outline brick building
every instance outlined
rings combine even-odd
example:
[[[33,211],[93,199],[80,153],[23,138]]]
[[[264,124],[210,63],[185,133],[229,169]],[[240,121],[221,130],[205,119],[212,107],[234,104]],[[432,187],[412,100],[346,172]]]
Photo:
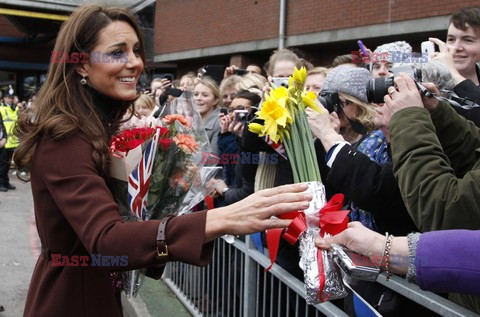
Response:
[[[377,46],[383,43],[399,40],[407,40],[415,50],[419,51],[421,42],[431,37],[445,38],[450,14],[461,7],[479,5],[478,1],[467,0],[463,1],[438,0],[434,1],[409,1],[405,0],[373,1],[369,0],[361,1],[341,0],[337,1],[315,0],[205,0],[201,1],[185,0],[157,0],[156,5],[154,51],[154,61],[176,64],[179,75],[189,70],[195,70],[203,64],[233,64],[243,67],[252,62],[262,65],[267,61],[270,54],[283,42],[285,47],[298,48],[305,54],[306,59],[319,66],[328,66],[335,56],[358,50],[357,40],[362,39],[365,45],[373,50]],[[284,15],[283,32],[280,25]]]
[[[444,39],[450,14],[460,7],[479,5],[478,1],[470,0],[449,1],[445,0],[415,2],[404,0],[361,1],[343,0],[332,1],[320,0],[155,0],[107,0],[113,4],[126,6],[138,14],[146,35],[147,66],[154,73],[169,72],[179,76],[207,64],[233,64],[244,68],[248,63],[264,64],[273,50],[281,46],[300,49],[306,59],[317,65],[328,66],[335,56],[358,50],[357,40],[361,38],[366,46],[373,49],[380,44],[397,40],[407,40],[418,52],[421,42],[432,36]],[[20,95],[26,97],[42,83],[47,70],[56,35],[61,24],[76,7],[87,1],[81,0],[0,0],[0,91],[12,84]]]

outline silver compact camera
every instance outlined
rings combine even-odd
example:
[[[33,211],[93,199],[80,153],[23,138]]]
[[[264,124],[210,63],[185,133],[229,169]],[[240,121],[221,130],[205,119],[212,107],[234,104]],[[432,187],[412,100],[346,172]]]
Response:
[[[275,85],[276,88],[282,86],[288,88],[288,77],[272,77],[272,84]]]
[[[368,257],[352,251],[344,247],[337,245],[332,245],[334,256],[333,258],[335,262],[347,275],[353,279],[357,279],[366,281],[375,282],[380,272],[380,270]]]

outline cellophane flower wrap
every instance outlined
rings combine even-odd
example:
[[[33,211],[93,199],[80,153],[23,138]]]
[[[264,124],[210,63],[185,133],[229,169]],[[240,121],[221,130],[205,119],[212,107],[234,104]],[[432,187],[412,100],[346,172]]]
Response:
[[[126,221],[147,221],[151,219],[160,219],[170,215],[176,216],[187,212],[206,196],[205,183],[212,173],[206,173],[203,165],[205,153],[211,153],[211,148],[202,121],[193,104],[193,98],[177,98],[179,99],[167,105],[158,119],[145,126],[123,130],[113,137],[110,145],[111,161],[111,190],[119,206],[120,213]],[[115,285],[126,293],[128,297],[135,297],[142,282],[145,270],[136,270],[119,273]],[[180,103],[190,111],[178,113]]]
[[[307,107],[319,112],[323,111],[316,103],[317,96],[312,92],[306,92],[303,87],[306,77],[306,68],[295,69],[294,74],[289,79],[288,87],[272,87],[270,93],[265,95],[261,108],[256,114],[258,119],[263,120],[263,124],[257,123],[249,123],[249,130],[274,142],[272,147],[277,148],[279,144],[283,144],[292,169],[295,183],[307,182],[309,186],[309,191],[314,197],[308,209],[300,212],[288,213],[280,217],[294,220],[283,235],[280,229],[267,230],[267,241],[270,257],[273,265],[277,253],[280,236],[293,245],[299,240],[300,261],[299,265],[303,269],[307,303],[314,304],[346,296],[346,292],[338,269],[334,264],[332,251],[318,250],[313,240],[319,235],[325,236],[327,233],[322,224],[321,216],[322,210],[327,204],[324,185],[322,183],[312,135],[305,111]],[[341,222],[345,224],[343,217]]]

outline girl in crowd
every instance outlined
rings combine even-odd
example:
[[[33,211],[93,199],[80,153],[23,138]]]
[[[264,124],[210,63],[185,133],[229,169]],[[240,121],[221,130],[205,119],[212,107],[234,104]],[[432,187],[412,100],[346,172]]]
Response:
[[[193,94],[197,109],[202,119],[212,149],[212,153],[218,155],[218,135],[220,131],[220,123],[218,119],[220,98],[220,92],[217,85],[213,79],[206,77],[198,81],[194,88]]]
[[[214,239],[224,234],[246,234],[270,228],[287,226],[289,221],[270,217],[284,212],[307,208],[311,196],[304,193],[306,185],[291,185],[259,192],[238,203],[222,208],[158,220],[127,222],[122,221],[118,208],[107,185],[109,178],[109,159],[108,144],[111,137],[116,131],[127,108],[133,109],[133,103],[137,97],[136,85],[145,65],[144,44],[138,24],[130,13],[123,9],[89,5],[78,8],[61,27],[54,50],[64,54],[101,52],[112,59],[128,57],[125,62],[52,63],[36,101],[36,116],[34,121],[22,119],[17,124],[17,134],[23,139],[14,157],[17,166],[30,168],[36,222],[42,248],[31,282],[24,312],[24,316],[123,316],[119,293],[113,287],[110,272],[119,269],[114,267],[72,266],[55,266],[52,258],[72,259],[93,254],[104,256],[125,256],[129,263],[122,270],[149,268],[150,276],[160,276],[167,261],[180,261],[204,266],[210,261]],[[198,89],[208,88],[205,82]],[[198,108],[206,109],[205,102]]]

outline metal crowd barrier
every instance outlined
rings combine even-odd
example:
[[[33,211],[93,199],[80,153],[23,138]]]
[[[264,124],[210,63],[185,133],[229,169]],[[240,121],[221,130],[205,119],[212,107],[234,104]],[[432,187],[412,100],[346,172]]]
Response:
[[[304,299],[304,288],[303,283],[276,264],[268,273],[264,271],[270,264],[270,259],[255,249],[249,238],[246,243],[238,239],[232,244],[228,244],[222,239],[216,239],[212,261],[209,266],[202,268],[178,262],[172,262],[168,264],[162,278],[168,287],[172,290],[193,316],[324,316],[348,316],[341,309],[329,302],[316,305],[307,305]],[[380,275],[377,282],[442,316],[478,316],[470,311],[436,294],[422,290],[417,286],[396,275],[387,282],[384,275]]]

